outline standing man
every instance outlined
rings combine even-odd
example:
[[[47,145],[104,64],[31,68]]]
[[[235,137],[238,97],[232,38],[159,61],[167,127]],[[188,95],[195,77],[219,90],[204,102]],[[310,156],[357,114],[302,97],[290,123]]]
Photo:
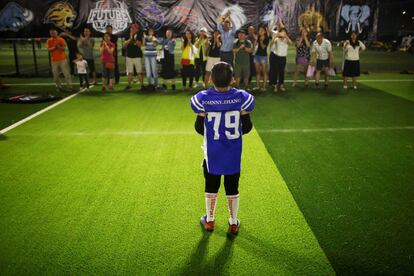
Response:
[[[250,68],[250,54],[252,53],[253,49],[252,45],[250,41],[246,39],[246,33],[241,29],[238,33],[238,39],[234,46],[233,51],[235,55],[235,62],[234,73],[236,80],[236,85],[239,89],[241,78],[244,84],[244,88],[247,88]]]
[[[66,41],[68,50],[69,52],[69,60],[72,61],[76,59],[77,57],[78,49],[77,45],[78,41],[78,38],[75,36],[73,34],[70,30],[67,30],[62,33],[62,37],[64,37]],[[75,71],[75,64],[72,62],[70,62],[70,71],[71,75],[74,75]]]
[[[84,28],[83,35],[80,36],[79,41],[78,47],[80,52],[82,53],[84,58],[87,62],[89,71],[89,77],[93,78],[93,85],[96,85],[96,74],[94,58],[94,50],[93,52],[95,40],[90,36],[91,32],[89,28]]]
[[[114,74],[115,76],[115,83],[118,84],[120,79],[118,61],[118,55],[117,46],[118,36],[113,34],[113,29],[111,25],[107,25],[106,28],[106,33],[107,33],[111,36],[110,40],[115,46],[114,50],[115,64]]]
[[[236,31],[237,31],[234,22],[232,22],[230,17],[227,17],[221,16],[218,23],[217,28],[221,34],[222,45],[220,49],[220,60],[229,64],[233,67],[233,59],[234,61],[233,48],[234,42]]]
[[[50,54],[51,58],[51,64],[54,81],[56,85],[57,90],[61,92],[62,88],[59,76],[60,73],[63,73],[66,82],[69,89],[72,90],[72,82],[70,73],[68,63],[65,52],[66,47],[66,43],[64,39],[58,36],[57,30],[52,27],[49,32],[51,37],[47,41],[47,48]]]
[[[323,69],[325,76],[325,88],[327,88],[329,83],[329,79],[328,75],[329,69],[333,67],[333,59],[332,46],[329,40],[324,38],[323,32],[319,32],[316,37],[316,39],[313,43],[312,52],[313,55],[316,55],[316,67],[315,84],[318,88],[320,77],[321,72]]]
[[[251,42],[253,50],[255,48],[257,40],[257,36],[256,34],[255,27],[252,25],[250,25],[247,30],[248,30],[247,39]],[[256,71],[254,61],[254,56],[253,51],[249,54],[250,64],[250,69],[248,83],[250,84],[253,77],[254,76],[256,75]]]
[[[144,89],[143,79],[142,72],[142,60],[143,54],[141,49],[143,36],[142,32],[139,32],[139,28],[138,24],[133,24],[131,27],[129,36],[125,38],[124,44],[126,48],[126,71],[128,78],[128,84],[125,88],[125,90],[130,90],[135,68],[138,76],[138,79],[141,85],[141,89]]]

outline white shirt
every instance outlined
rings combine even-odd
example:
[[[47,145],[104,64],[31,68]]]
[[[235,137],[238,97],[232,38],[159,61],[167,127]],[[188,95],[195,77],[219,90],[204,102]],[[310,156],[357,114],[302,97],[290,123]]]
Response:
[[[85,60],[82,60],[74,62],[76,63],[77,69],[78,74],[87,74],[87,61]]]
[[[328,40],[324,38],[321,44],[319,44],[316,40],[313,42],[312,51],[317,53],[317,59],[322,60],[328,60],[329,58],[329,52],[333,51],[332,50],[332,46],[329,40]]]
[[[364,51],[366,48],[366,46],[360,41],[359,40],[359,45],[355,47],[355,48],[350,45],[350,41],[348,39],[345,43],[346,46],[344,48],[345,60],[355,61],[359,60],[359,53],[360,51]]]
[[[282,57],[286,57],[288,52],[288,46],[289,46],[286,38],[278,38],[280,37],[276,38],[276,44],[275,42],[272,46],[272,52],[276,55]]]

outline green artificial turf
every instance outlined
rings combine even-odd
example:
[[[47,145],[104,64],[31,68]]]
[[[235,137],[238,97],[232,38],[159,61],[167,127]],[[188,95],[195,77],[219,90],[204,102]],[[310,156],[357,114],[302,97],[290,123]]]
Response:
[[[330,90],[302,89],[291,90],[283,95],[266,95],[256,98],[256,111],[253,118],[259,133],[306,219],[335,270],[340,275],[409,275],[414,273],[413,257],[414,253],[414,208],[413,204],[414,190],[412,185],[414,177],[414,102],[387,93],[399,95],[412,95],[414,82],[389,84],[375,83],[376,87],[388,90],[384,92],[360,83],[358,91],[343,92],[340,83],[332,84]],[[412,128],[406,129],[386,129],[407,126]],[[365,128],[386,128],[373,130]]]
[[[204,212],[204,187],[201,167],[202,153],[200,146],[202,138],[193,131],[194,116],[189,106],[190,93],[162,94],[154,95],[148,94],[114,93],[102,96],[94,91],[78,96],[7,133],[0,143],[0,209],[0,274],[88,274],[163,275],[167,274],[192,275],[204,274],[209,275],[227,274],[234,275],[332,275],[334,272],[256,131],[245,137],[243,168],[240,187],[241,198],[239,215],[242,225],[239,236],[232,241],[226,237],[228,215],[224,191],[220,190],[215,232],[209,235],[200,230],[199,218]]]

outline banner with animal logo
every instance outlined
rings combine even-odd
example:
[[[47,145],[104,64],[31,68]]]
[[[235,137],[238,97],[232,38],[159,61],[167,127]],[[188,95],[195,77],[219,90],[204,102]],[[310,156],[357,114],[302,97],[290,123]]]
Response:
[[[230,19],[237,28],[244,28],[251,24],[257,27],[259,24],[272,25],[281,21],[292,36],[298,34],[300,29],[304,28],[313,33],[321,31],[332,39],[342,39],[348,36],[353,31],[358,32],[361,36],[375,38],[377,33],[378,15],[378,0],[237,0],[233,1],[225,0],[90,0],[37,0],[0,1],[0,31],[2,37],[43,37],[48,35],[48,29],[52,26],[62,31],[71,31],[75,34],[79,34],[85,26],[89,26],[93,31],[95,36],[100,36],[105,32],[106,26],[111,25],[114,33],[122,35],[127,32],[132,23],[137,23],[144,29],[151,27],[157,32],[170,28],[179,33],[189,30],[197,32],[203,27],[210,31],[215,30],[218,16],[224,16]]]

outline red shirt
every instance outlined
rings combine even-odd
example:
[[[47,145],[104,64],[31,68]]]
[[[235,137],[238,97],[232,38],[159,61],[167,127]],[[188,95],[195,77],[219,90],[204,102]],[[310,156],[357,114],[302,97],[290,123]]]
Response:
[[[66,56],[65,51],[64,49],[56,48],[55,50],[51,51],[50,50],[51,57],[51,61],[54,62],[66,60]],[[65,48],[66,47],[66,43],[64,39],[60,37],[56,37],[58,38],[49,38],[47,41],[47,48],[52,48],[58,45]]]
[[[113,63],[115,62],[114,53],[110,53],[106,47],[105,46],[102,55],[101,53],[101,58],[102,62],[107,63]],[[107,42],[108,46],[110,49],[114,49],[115,48],[115,44],[111,42]],[[102,46],[104,42],[102,42],[101,46]]]

